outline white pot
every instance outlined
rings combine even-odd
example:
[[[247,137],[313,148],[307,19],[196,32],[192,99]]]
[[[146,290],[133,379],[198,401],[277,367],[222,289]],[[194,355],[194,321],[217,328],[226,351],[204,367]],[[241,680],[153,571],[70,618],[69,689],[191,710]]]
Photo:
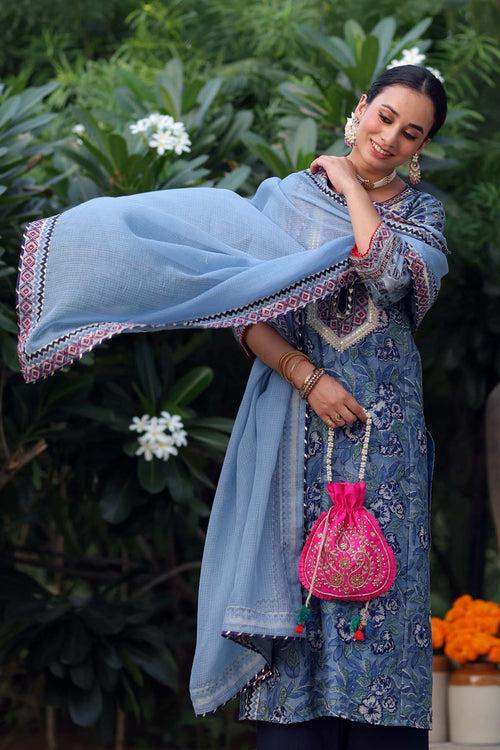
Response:
[[[500,672],[497,665],[485,662],[472,662],[463,665],[451,673],[449,680],[448,695],[450,738],[451,742],[461,744],[500,745]]]
[[[450,666],[448,658],[443,655],[433,655],[433,662],[432,685],[432,729],[429,734],[429,741],[433,743],[448,742],[448,682]]]

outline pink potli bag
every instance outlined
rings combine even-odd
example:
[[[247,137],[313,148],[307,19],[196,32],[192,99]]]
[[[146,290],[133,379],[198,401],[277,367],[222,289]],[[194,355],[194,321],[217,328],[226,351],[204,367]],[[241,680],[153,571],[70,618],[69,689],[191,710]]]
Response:
[[[372,416],[368,411],[362,450],[361,463],[358,482],[332,482],[332,462],[334,435],[334,428],[328,428],[327,455],[327,481],[326,488],[333,504],[331,508],[319,516],[308,536],[299,559],[299,577],[302,584],[309,592],[305,603],[300,610],[295,631],[301,634],[310,615],[310,600],[312,595],[322,599],[331,600],[366,601],[359,614],[353,617],[350,624],[355,640],[365,640],[363,630],[367,623],[369,601],[387,591],[393,584],[396,574],[396,561],[394,553],[384,536],[376,519],[364,505],[366,490],[364,479],[369,441],[372,424]]]

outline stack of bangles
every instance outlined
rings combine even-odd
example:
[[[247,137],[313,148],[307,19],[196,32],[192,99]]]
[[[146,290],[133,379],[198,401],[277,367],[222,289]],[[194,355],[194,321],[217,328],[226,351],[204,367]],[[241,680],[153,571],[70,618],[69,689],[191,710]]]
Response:
[[[294,370],[300,360],[306,360],[313,364],[312,360],[307,355],[302,352],[294,351],[288,351],[281,356],[278,363],[278,370],[283,378],[293,385],[293,382],[291,378]],[[300,396],[306,400],[310,393],[321,377],[325,372],[324,368],[315,368],[305,379],[303,384],[300,389]],[[289,373],[287,375],[286,368],[287,364],[296,357],[298,360],[291,368]]]

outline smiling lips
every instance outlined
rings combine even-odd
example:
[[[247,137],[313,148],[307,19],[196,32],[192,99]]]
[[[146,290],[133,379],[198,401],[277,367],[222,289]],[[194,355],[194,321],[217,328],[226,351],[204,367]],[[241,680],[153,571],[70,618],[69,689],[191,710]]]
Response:
[[[391,156],[392,154],[381,147],[371,139],[370,140],[372,147],[375,151],[377,153],[383,156]]]

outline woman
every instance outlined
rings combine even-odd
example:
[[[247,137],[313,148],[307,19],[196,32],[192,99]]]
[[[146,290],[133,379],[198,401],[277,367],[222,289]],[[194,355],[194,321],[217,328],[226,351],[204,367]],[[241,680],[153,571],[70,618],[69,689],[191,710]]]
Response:
[[[30,223],[26,228],[18,279],[19,357],[24,377],[30,383],[72,362],[99,343],[119,333],[186,327],[233,328],[254,361],[224,460],[208,528],[200,581],[197,642],[190,687],[195,713],[205,714],[241,692],[241,718],[257,719],[259,748],[328,743],[328,747],[362,747],[377,740],[385,746],[424,747],[430,725],[431,663],[429,580],[429,512],[433,451],[423,418],[420,359],[411,336],[434,301],[447,267],[442,205],[436,199],[405,184],[392,170],[411,157],[413,176],[417,171],[415,156],[444,123],[447,102],[440,82],[420,66],[402,66],[385,72],[360,100],[348,133],[353,147],[348,157],[319,157],[307,171],[264,181],[251,201],[224,190],[196,188],[90,200],[59,215]],[[354,641],[348,625],[358,608],[356,602],[313,600],[313,614],[303,633],[296,632],[296,617],[304,598],[296,569],[305,534],[326,502],[323,477],[326,426],[336,426],[333,478],[351,481],[357,477],[366,410],[374,417],[367,467],[367,506],[376,516],[396,556],[398,572],[393,588],[370,603],[364,641]],[[305,400],[297,390],[317,364],[326,370]],[[281,354],[295,349],[310,357],[294,360],[283,376],[276,371]]]
[[[420,359],[412,337],[409,303],[412,293],[414,309],[419,305],[417,284],[427,285],[424,269],[409,271],[414,261],[410,244],[394,236],[386,219],[410,221],[427,211],[432,217],[428,221],[441,229],[444,222],[442,205],[428,194],[417,192],[393,174],[393,169],[410,159],[410,176],[418,154],[443,124],[446,113],[446,99],[440,83],[425,69],[410,66],[388,70],[360,100],[355,111],[355,133],[348,157],[322,156],[311,163],[312,180],[334,201],[346,206],[356,242],[350,257],[356,275],[343,300],[339,294],[272,321],[235,330],[248,354],[278,370],[281,355],[295,347],[312,359],[294,358],[288,368],[290,380],[298,390],[316,367],[326,370],[307,397],[304,484],[305,534],[330,503],[324,488],[326,426],[337,427],[333,471],[339,481],[355,481],[358,456],[353,450],[360,440],[366,418],[362,407],[371,409],[375,428],[369,453],[376,471],[372,476],[372,493],[365,503],[378,520],[397,557],[399,571],[394,585],[386,594],[371,601],[369,642],[360,650],[348,626],[357,603],[315,600],[305,640],[276,641],[271,659],[276,675],[242,690],[240,717],[258,720],[257,748],[300,748],[428,747],[431,706],[432,641],[429,625],[430,606],[428,557],[430,530],[429,513],[432,458],[423,416]],[[339,220],[338,233],[351,230]],[[358,181],[360,176],[372,181],[372,185]],[[314,717],[341,717],[330,721]]]

